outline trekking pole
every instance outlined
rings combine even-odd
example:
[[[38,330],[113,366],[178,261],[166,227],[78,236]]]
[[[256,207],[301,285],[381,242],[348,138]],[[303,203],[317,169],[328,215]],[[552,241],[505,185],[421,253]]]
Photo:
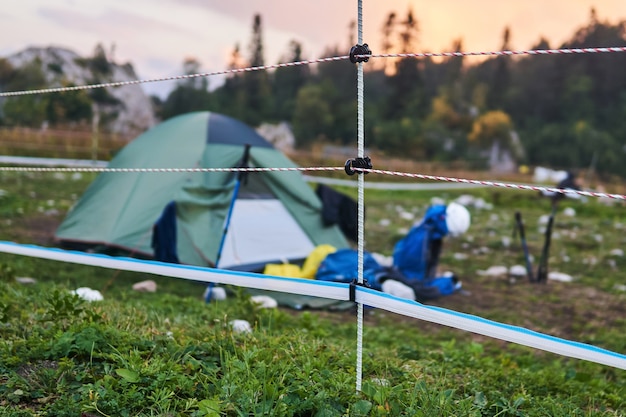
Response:
[[[521,242],[524,254],[527,273],[528,278],[530,282],[535,282],[535,278],[534,278],[532,269],[532,265],[529,252],[525,235],[525,231],[524,224],[522,220],[520,212],[515,212],[515,218],[518,230],[519,230]]]
[[[551,239],[552,230],[555,216],[558,204],[556,200],[553,200],[551,213],[548,222],[545,233],[545,237],[544,244],[541,256],[538,267],[536,281],[540,283],[546,283],[548,275],[548,262]]]
[[[224,226],[214,265],[215,269],[219,267],[219,263],[227,235],[230,222],[241,183],[245,181],[247,175],[247,171],[239,171],[237,175],[235,185],[227,214],[225,219]],[[240,168],[247,168],[248,164],[250,145],[246,143],[244,153],[237,167]],[[205,302],[210,302],[214,285],[214,283],[210,282],[205,293]]]

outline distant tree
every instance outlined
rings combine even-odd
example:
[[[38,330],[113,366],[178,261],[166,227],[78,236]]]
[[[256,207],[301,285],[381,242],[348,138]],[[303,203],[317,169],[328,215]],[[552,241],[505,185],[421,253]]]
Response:
[[[195,77],[180,80],[176,87],[168,96],[162,104],[161,116],[163,120],[182,114],[194,111],[209,110],[212,104],[212,97],[208,90],[208,80],[204,77]],[[200,73],[200,63],[194,58],[187,58],[183,64],[183,70],[186,75],[190,75]]]
[[[310,67],[306,65],[297,65],[299,66],[281,67],[277,68],[273,74],[272,79],[272,87],[275,109],[273,117],[278,120],[284,120],[291,121],[294,113],[295,104],[298,92],[311,77],[310,71]],[[299,42],[292,40],[289,45],[289,50],[286,56],[281,61],[282,63],[293,62],[298,62],[304,60],[302,53],[302,46]]]
[[[110,75],[112,72],[112,66],[107,58],[106,53],[102,44],[98,43],[94,49],[93,55],[90,61],[90,67],[95,74],[100,75]]]
[[[406,20],[405,19],[401,24],[403,28],[400,34],[400,43],[401,53],[409,53],[413,52],[418,40],[419,29],[419,25],[418,21],[414,18],[412,9],[408,9]]]
[[[268,72],[264,70],[247,72],[243,76],[242,82],[244,91],[244,121],[253,126],[257,126],[271,117],[272,111],[272,104],[271,89]],[[264,56],[263,35],[261,14],[256,14],[253,19],[252,38],[249,46],[250,54],[249,66],[256,67],[265,65]]]
[[[396,12],[390,12],[387,17],[382,29],[382,35],[381,54],[388,54],[392,52],[394,48],[394,44],[392,39],[396,26]],[[382,62],[382,67],[384,71],[390,70],[390,63],[393,61],[389,58],[385,58]]]
[[[351,143],[356,139],[357,131],[357,116],[356,87],[357,69],[355,65],[345,62],[338,61],[334,62],[328,62],[320,65],[316,76],[312,82],[321,86],[321,90],[333,116],[333,121],[332,126],[327,133],[327,137],[332,140],[342,143]],[[341,55],[340,51],[336,48],[325,50],[323,56],[326,57]]]
[[[46,104],[46,117],[51,125],[72,122],[88,122],[92,116],[92,101],[87,90],[77,90],[51,94],[47,97]],[[68,82],[63,82],[64,86],[70,87],[74,85]]]
[[[35,127],[40,127],[42,123],[46,120],[46,113],[49,96],[45,95],[22,95],[24,96],[11,97],[7,98],[3,105],[4,123],[11,125]],[[36,59],[15,70],[11,74],[5,88],[9,91],[15,91],[39,89],[46,87],[46,79],[41,67],[41,61]]]
[[[497,56],[493,62],[493,72],[488,91],[487,104],[490,109],[504,109],[506,96],[510,83],[510,74],[511,56]],[[510,28],[506,27],[503,33],[503,38],[501,50],[511,50],[510,41],[511,35]]]
[[[513,128],[512,121],[509,115],[499,110],[495,110],[486,113],[477,118],[473,124],[472,129],[468,137],[469,141],[484,147],[488,147],[497,142],[506,147],[509,143],[512,129]]]
[[[11,64],[8,60],[4,58],[0,58],[0,91],[5,91],[5,89],[9,84],[14,76],[15,70]]]
[[[307,148],[315,141],[319,139],[328,139],[328,135],[334,123],[334,117],[327,99],[329,92],[334,87],[327,81],[317,85],[311,84],[307,85],[300,89],[297,97],[293,120],[293,129],[296,140],[297,147],[302,148]]]
[[[245,92],[243,86],[243,75],[238,73],[232,73],[227,75],[224,84],[213,92],[217,107],[221,113],[227,114],[238,119],[243,119],[245,104]],[[231,52],[228,68],[232,70],[247,66],[241,54],[240,46],[237,42]]]

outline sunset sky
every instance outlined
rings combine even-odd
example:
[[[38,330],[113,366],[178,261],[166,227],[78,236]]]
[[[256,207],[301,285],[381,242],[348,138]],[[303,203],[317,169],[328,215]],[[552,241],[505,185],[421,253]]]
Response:
[[[226,69],[229,55],[235,44],[239,44],[246,57],[254,13],[262,15],[266,64],[274,64],[286,52],[290,40],[297,40],[304,46],[305,58],[317,58],[327,46],[337,45],[344,49],[349,43],[349,22],[357,17],[357,0],[127,0],[21,0],[5,4],[0,10],[0,56],[6,56],[30,46],[63,46],[83,55],[90,55],[98,41],[109,51],[114,44],[114,60],[119,63],[131,62],[141,79],[164,77],[180,74],[183,60],[193,56],[201,62],[203,71],[211,72]],[[590,19],[590,9],[594,7],[600,20],[615,23],[626,19],[626,0],[527,0],[523,1],[465,0],[363,0],[364,41],[368,43],[374,53],[380,52],[380,32],[388,13],[395,10],[403,18],[411,7],[420,25],[419,47],[415,52],[448,52],[455,39],[463,39],[464,51],[491,51],[500,49],[504,27],[511,28],[511,49],[529,49],[542,37],[549,39],[551,47],[557,47]],[[144,83],[147,92],[163,95],[172,87],[172,83]],[[208,80],[215,85],[220,80]]]

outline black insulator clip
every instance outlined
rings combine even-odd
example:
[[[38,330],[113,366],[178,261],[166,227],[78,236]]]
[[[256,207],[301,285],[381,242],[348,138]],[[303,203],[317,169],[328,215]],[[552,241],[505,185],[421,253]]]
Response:
[[[356,288],[357,286],[365,288],[371,288],[371,287],[368,282],[364,279],[363,283],[358,283],[357,279],[352,279],[354,280],[350,282],[349,293],[349,300],[352,302],[356,302]]]
[[[369,58],[372,54],[367,43],[362,45],[357,44],[351,48],[349,56],[351,62],[353,63],[368,62]]]
[[[359,173],[363,173],[367,174],[368,172],[356,171],[352,168],[363,169],[371,169],[373,168],[370,157],[366,157],[362,158],[358,157],[354,159],[348,159],[345,164],[345,173],[351,176],[358,172]]]

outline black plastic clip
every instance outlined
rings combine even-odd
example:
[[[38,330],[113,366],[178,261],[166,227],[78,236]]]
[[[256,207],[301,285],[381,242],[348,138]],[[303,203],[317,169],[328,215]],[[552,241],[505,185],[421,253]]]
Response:
[[[350,282],[349,293],[349,300],[352,302],[356,302],[356,288],[357,286],[365,288],[371,288],[371,287],[365,279],[363,283],[358,283],[357,279],[352,279],[354,280]]]
[[[367,174],[368,172],[356,171],[352,168],[367,169],[371,169],[373,168],[370,157],[366,157],[362,158],[358,157],[354,159],[348,159],[345,164],[344,168],[346,173],[351,176],[358,172],[359,173],[363,173]]]
[[[349,56],[351,62],[353,63],[368,62],[369,58],[372,54],[367,43],[362,45],[357,44],[351,48]],[[365,57],[366,54],[369,57]]]

